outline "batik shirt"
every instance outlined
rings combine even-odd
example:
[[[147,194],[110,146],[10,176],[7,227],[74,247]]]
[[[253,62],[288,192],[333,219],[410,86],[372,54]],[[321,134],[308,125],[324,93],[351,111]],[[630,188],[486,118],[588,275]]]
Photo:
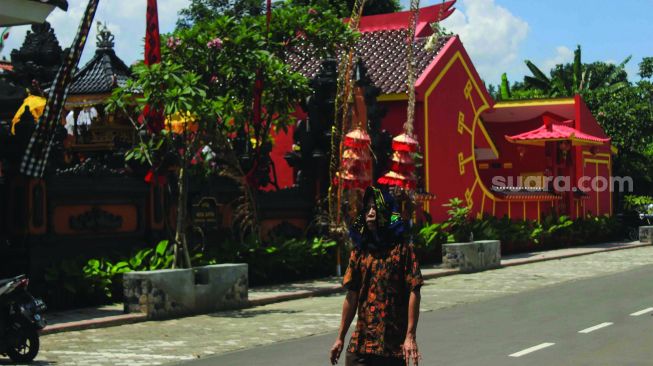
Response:
[[[402,345],[405,340],[408,322],[408,307],[410,292],[419,289],[423,283],[421,272],[412,244],[399,244],[389,249],[381,250],[354,249],[351,254],[348,267],[343,280],[343,286],[349,290],[358,292],[359,296],[358,305],[358,320],[347,351],[360,354],[371,354],[383,356],[402,357]]]

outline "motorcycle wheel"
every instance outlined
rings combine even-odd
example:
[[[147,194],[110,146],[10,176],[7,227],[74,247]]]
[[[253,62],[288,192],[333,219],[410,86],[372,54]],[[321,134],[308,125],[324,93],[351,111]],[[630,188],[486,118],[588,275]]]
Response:
[[[14,322],[8,334],[7,333],[8,345],[6,351],[7,354],[13,362],[22,363],[30,362],[35,358],[39,351],[40,343],[37,330],[32,327],[24,325],[22,322]]]

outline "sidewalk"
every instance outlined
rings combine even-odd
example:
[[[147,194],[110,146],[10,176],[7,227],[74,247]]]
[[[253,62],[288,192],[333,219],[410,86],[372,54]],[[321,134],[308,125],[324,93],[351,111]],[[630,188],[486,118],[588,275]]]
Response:
[[[93,308],[79,309],[63,312],[47,313],[46,317],[49,325],[43,330],[41,334],[49,334],[68,331],[114,326],[131,323],[146,321],[145,314],[123,314],[123,304],[115,304]],[[335,276],[322,279],[289,284],[275,285],[251,288],[248,295],[251,307],[291,300],[337,293],[343,290],[340,285],[341,278]],[[503,267],[522,265],[532,263],[573,257],[603,252],[636,248],[650,245],[641,243],[637,242],[624,242],[599,244],[548,251],[525,253],[503,257],[501,262]],[[422,266],[422,273],[425,279],[429,279],[459,274],[458,269],[447,269],[432,265]]]

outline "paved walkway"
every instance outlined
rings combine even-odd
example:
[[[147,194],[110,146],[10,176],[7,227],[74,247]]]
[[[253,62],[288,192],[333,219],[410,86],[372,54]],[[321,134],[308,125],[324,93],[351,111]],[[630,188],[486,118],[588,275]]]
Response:
[[[62,312],[47,313],[48,326],[43,333],[48,334],[69,331],[120,325],[145,321],[145,316],[141,314],[123,314],[123,304],[116,304],[92,308],[80,309]],[[323,279],[287,284],[266,286],[251,288],[248,295],[251,306],[260,306],[264,305],[316,296],[322,296],[336,293],[342,290],[340,284],[341,278],[335,276]],[[505,267],[565,258],[607,251],[636,248],[643,246],[638,242],[621,242],[601,244],[547,251],[526,253],[504,257],[501,263]],[[422,271],[425,278],[429,279],[457,274],[460,272],[456,269],[446,269],[436,265],[423,266]]]
[[[37,359],[41,365],[150,365],[171,364],[252,347],[314,335],[334,333],[338,327],[343,298],[341,294],[328,296],[312,297],[282,302],[235,311],[229,311],[165,321],[152,321],[98,329],[65,332],[43,336],[41,340],[41,352]],[[622,272],[648,265],[653,265],[653,246],[647,246],[623,250],[597,253],[589,255],[504,268],[497,270],[428,279],[422,290],[422,311],[426,312],[508,295],[571,281]],[[325,355],[330,344],[325,344]]]

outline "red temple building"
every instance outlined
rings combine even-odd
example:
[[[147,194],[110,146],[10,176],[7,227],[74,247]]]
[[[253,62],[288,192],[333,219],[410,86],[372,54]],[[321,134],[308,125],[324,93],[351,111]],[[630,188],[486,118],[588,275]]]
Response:
[[[445,19],[453,12],[454,0],[445,4],[421,8],[415,38],[416,83],[415,130],[424,158],[420,186],[437,197],[424,205],[434,221],[444,220],[447,216],[444,204],[454,197],[463,199],[477,217],[487,214],[502,217],[537,220],[549,213],[555,212],[576,218],[588,215],[611,215],[613,210],[611,190],[602,188],[610,180],[613,154],[609,138],[598,124],[580,96],[562,99],[497,102],[490,96],[458,36],[442,37],[427,51],[424,46],[433,32],[429,24]],[[406,38],[410,12],[362,17],[360,24],[361,37],[355,48],[355,54],[365,68],[372,84],[381,90],[376,100],[387,112],[380,123],[393,136],[400,134],[407,115]],[[275,149],[272,154],[280,187],[293,185],[295,172],[282,157],[292,144],[291,134],[277,136]],[[312,78],[320,71],[321,60],[296,63],[298,71]],[[568,177],[567,187],[559,178],[557,186],[555,177]],[[596,188],[590,183],[600,177]]]

